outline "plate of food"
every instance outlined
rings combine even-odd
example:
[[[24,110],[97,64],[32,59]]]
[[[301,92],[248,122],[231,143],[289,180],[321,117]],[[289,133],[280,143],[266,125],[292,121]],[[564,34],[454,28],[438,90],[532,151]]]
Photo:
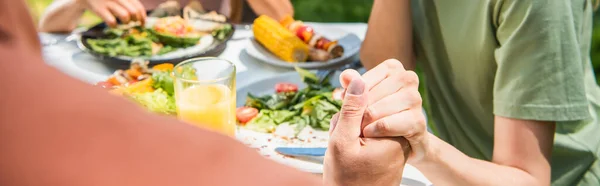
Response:
[[[182,9],[171,2],[151,12],[143,25],[138,22],[126,24],[121,24],[114,28],[107,27],[104,23],[92,27],[81,34],[81,38],[78,42],[79,48],[103,60],[125,63],[129,63],[135,59],[141,59],[149,61],[150,64],[155,64],[167,62],[178,62],[187,59],[200,56],[216,55],[225,49],[226,43],[232,36],[234,32],[234,28],[232,24],[228,23],[225,16],[214,12],[207,12],[189,5]]]
[[[140,60],[133,60],[128,69],[123,69],[117,70],[104,81],[98,82],[96,85],[107,89],[110,93],[128,98],[151,112],[166,115],[176,115],[176,105],[175,105],[173,77],[171,75],[174,65],[170,63],[157,64],[150,68],[148,61]]]
[[[328,133],[331,117],[340,110],[343,90],[339,88],[338,73],[332,73],[325,77],[319,78],[312,72],[297,67],[296,72],[286,73],[273,77],[257,81],[238,88],[236,101],[238,108],[236,113],[239,129],[237,136],[239,140],[256,149],[263,155],[278,162],[312,173],[323,173],[322,157],[292,157],[283,155],[276,152],[275,148],[282,147],[326,147],[329,137]]]
[[[245,49],[248,54],[259,61],[275,66],[292,69],[296,66],[306,69],[318,69],[339,67],[356,60],[355,57],[358,53],[362,42],[358,36],[340,29],[325,27],[319,24],[306,24],[301,21],[295,20],[291,17],[286,17],[279,22],[267,16],[261,16],[255,20],[252,28],[254,37],[250,38],[250,42]]]

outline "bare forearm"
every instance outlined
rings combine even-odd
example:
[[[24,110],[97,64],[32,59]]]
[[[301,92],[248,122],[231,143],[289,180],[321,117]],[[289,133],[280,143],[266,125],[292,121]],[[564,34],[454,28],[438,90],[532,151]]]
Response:
[[[282,19],[284,16],[288,15],[293,16],[294,12],[293,6],[289,0],[247,0],[250,6],[254,11],[257,15],[266,15],[275,19],[278,20]]]
[[[454,147],[429,133],[432,145],[436,150],[428,158],[421,163],[412,164],[416,167],[429,179],[436,185],[488,185],[492,186],[497,185],[511,185],[518,186],[547,185],[550,183],[541,183],[534,177],[528,173],[520,169],[508,166],[500,165],[495,163],[472,158],[464,154]]]
[[[368,29],[366,35],[360,54],[361,60],[366,68],[370,69],[387,59],[394,58],[400,60],[407,69],[414,70],[415,66],[412,39],[412,25],[410,11],[410,0],[375,0],[370,18],[369,17]]]
[[[69,32],[76,28],[79,19],[85,10],[84,6],[76,0],[56,0],[48,7],[46,11],[41,18],[39,25],[39,30],[43,32]]]

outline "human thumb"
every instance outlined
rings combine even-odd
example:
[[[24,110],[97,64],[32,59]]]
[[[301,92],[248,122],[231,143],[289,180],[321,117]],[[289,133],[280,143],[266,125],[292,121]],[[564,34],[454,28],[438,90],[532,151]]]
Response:
[[[347,89],[343,102],[342,107],[339,113],[339,116],[332,132],[332,137],[335,136],[339,140],[348,142],[352,142],[360,137],[361,131],[361,123],[363,118],[364,112],[367,106],[367,98],[365,92],[365,83],[359,75],[355,75],[352,79]]]

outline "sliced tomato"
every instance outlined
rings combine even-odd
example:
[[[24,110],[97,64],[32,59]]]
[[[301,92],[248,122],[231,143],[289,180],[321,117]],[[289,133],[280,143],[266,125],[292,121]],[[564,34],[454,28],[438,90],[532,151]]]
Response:
[[[108,82],[111,84],[116,86],[121,85],[121,84],[115,76],[111,76],[107,81]]]
[[[129,81],[129,85],[134,84],[138,82],[140,82],[136,79]]]
[[[106,89],[111,89],[114,85],[112,83],[105,81],[101,81],[103,82],[99,82],[95,85]]]
[[[243,124],[244,124],[251,120],[258,115],[259,112],[258,109],[251,107],[241,107],[236,109],[236,117],[239,122]]]
[[[297,92],[298,90],[298,86],[292,83],[279,83],[275,85],[275,89],[277,93],[286,92]]]
[[[345,91],[345,90],[341,88],[338,88],[334,89],[334,90],[332,94],[333,99],[336,100],[343,100],[343,95]]]

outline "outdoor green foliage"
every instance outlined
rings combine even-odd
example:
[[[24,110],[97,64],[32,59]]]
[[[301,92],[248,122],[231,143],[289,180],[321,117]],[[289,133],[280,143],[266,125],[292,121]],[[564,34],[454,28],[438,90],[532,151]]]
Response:
[[[294,6],[295,12],[295,17],[302,20],[321,22],[367,22],[373,2],[373,0],[291,0]]]

